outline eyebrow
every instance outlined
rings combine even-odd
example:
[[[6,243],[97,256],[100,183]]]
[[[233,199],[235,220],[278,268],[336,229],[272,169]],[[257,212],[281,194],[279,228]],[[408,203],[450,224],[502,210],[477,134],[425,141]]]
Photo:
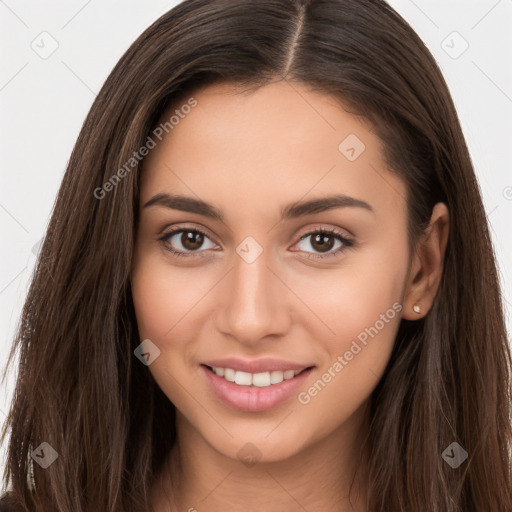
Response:
[[[326,211],[337,208],[348,207],[355,207],[374,212],[373,208],[365,201],[341,194],[337,194],[306,201],[300,201],[294,202],[281,209],[281,220],[287,220],[297,218]],[[143,208],[158,206],[202,215],[212,219],[224,222],[224,216],[222,212],[211,204],[195,198],[181,195],[172,195],[165,193],[158,193],[146,202]]]

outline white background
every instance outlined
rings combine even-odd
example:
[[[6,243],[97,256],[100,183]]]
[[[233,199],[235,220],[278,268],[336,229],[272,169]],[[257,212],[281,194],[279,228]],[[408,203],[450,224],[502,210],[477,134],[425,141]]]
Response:
[[[0,0],[2,59],[0,65],[0,248],[0,376],[3,371],[35,261],[35,247],[44,235],[56,195],[75,140],[94,98],[114,65],[139,34],[161,15],[179,2],[156,0],[151,1],[76,0],[70,1]],[[509,332],[511,324],[512,282],[512,170],[512,0],[390,0],[390,4],[412,25],[430,49],[442,70],[453,96],[481,186],[502,277]],[[0,388],[0,424],[3,424],[12,394],[14,379],[17,368],[12,365],[5,386]],[[52,44],[58,44],[56,51],[46,59],[41,58],[31,46],[50,49]],[[0,470],[4,467],[5,447],[0,447]],[[467,43],[469,48],[459,56]]]

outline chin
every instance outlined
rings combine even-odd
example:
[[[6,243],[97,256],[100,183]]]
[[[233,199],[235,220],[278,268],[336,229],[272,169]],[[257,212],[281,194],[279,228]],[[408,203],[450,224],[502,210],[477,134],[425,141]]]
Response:
[[[224,456],[240,461],[248,467],[252,467],[255,463],[272,463],[284,461],[298,455],[307,443],[306,439],[302,437],[298,438],[291,436],[289,430],[279,426],[279,420],[267,428],[255,428],[253,425],[252,428],[244,429],[239,433],[234,429],[230,429],[230,433],[235,437],[227,439],[212,439],[205,435],[205,440],[218,452]]]

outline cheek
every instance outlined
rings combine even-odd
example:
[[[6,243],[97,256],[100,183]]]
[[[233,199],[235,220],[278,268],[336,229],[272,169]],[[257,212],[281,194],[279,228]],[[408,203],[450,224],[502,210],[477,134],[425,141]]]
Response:
[[[318,380],[303,395],[303,403],[312,403],[311,411],[317,407],[336,411],[335,416],[339,418],[351,413],[369,396],[382,376],[392,351],[401,316],[403,288],[407,272],[407,245],[402,239],[380,244],[353,253],[339,269],[331,273],[326,272],[308,280],[303,289],[309,298],[308,305],[323,322],[311,335],[317,340],[324,354]]]
[[[185,408],[187,404],[187,396],[181,390],[179,383],[184,381],[190,369],[186,361],[190,359],[187,334],[182,331],[187,324],[187,314],[199,298],[199,291],[191,287],[183,272],[177,272],[164,263],[161,255],[158,259],[149,254],[135,260],[131,277],[132,294],[140,341],[148,339],[159,349],[160,353],[148,367],[157,384],[175,405]]]
[[[156,344],[162,336],[172,325],[169,313],[173,307],[172,303],[174,294],[166,292],[167,286],[166,276],[159,271],[158,267],[145,264],[139,264],[132,275],[132,294],[139,332],[140,338],[151,338]]]
[[[208,311],[204,310],[202,300],[215,285],[216,275],[212,270],[195,268],[177,268],[170,265],[165,261],[165,256],[155,250],[156,254],[149,252],[134,260],[131,280],[132,286],[132,293],[140,340],[150,339],[160,351],[159,356],[150,364],[149,369],[155,380],[167,396],[178,406],[186,407],[187,399],[177,382],[185,382],[193,372],[197,371],[197,358],[198,342],[201,338],[200,329],[208,323]]]
[[[319,315],[327,319],[325,322],[335,334],[320,336],[320,331],[317,332],[316,339],[324,355],[316,376],[301,393],[297,398],[303,408],[303,417],[305,422],[312,425],[317,423],[314,418],[322,418],[322,426],[315,434],[319,438],[345,422],[366,402],[382,377],[390,357],[401,317],[400,288],[393,279],[385,279],[377,283],[368,274],[358,279],[358,275],[353,273],[342,280],[337,280],[340,284],[335,288],[331,289],[330,298],[322,304],[317,304]],[[367,288],[360,284],[367,280]]]
[[[331,295],[332,300],[324,305],[326,322],[332,331],[330,336],[320,338],[327,356],[324,365],[340,375],[339,381],[346,379],[353,391],[360,390],[363,396],[367,390],[366,381],[369,377],[372,382],[383,373],[392,350],[401,315],[400,297],[398,293],[394,293],[389,283],[381,283],[381,286],[375,285],[366,290],[348,280],[343,290]],[[335,368],[331,368],[335,362],[341,363]],[[332,312],[334,303],[336,312]]]
[[[374,325],[377,320],[391,308],[390,316],[394,317],[393,304],[401,302],[407,270],[407,252],[392,251],[376,248],[358,254],[354,253],[340,268],[330,272],[317,272],[302,282],[302,293],[308,298],[307,302],[313,312],[324,322],[324,334],[330,332],[334,344],[344,342],[355,337],[366,328]]]
[[[174,327],[194,306],[207,289],[207,285],[203,279],[195,276],[192,269],[184,270],[178,270],[165,262],[163,256],[156,251],[155,255],[149,254],[143,255],[136,260],[133,267],[131,282],[132,294],[140,336],[147,338],[154,339],[157,344],[169,336]]]

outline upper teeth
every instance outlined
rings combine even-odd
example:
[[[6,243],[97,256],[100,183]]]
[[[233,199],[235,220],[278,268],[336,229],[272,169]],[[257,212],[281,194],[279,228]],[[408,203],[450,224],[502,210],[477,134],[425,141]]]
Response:
[[[265,387],[290,379],[301,372],[302,370],[275,371],[258,373],[250,373],[242,371],[236,371],[230,368],[224,368],[212,367],[212,370],[219,376],[231,382],[234,382],[239,385]]]

